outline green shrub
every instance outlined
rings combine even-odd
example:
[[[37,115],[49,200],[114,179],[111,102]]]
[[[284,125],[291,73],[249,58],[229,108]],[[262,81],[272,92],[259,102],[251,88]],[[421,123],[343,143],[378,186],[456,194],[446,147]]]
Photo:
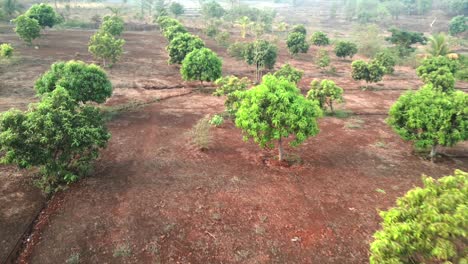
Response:
[[[383,220],[382,229],[374,234],[374,240],[370,247],[370,264],[395,263],[466,263],[468,257],[466,250],[468,244],[466,239],[468,212],[468,173],[456,169],[453,176],[446,176],[437,180],[423,175],[423,187],[416,187],[397,200],[396,206],[387,211],[379,212]]]
[[[341,102],[343,101],[342,93],[343,95],[343,89],[338,86],[331,80],[327,80],[325,79],[320,82],[317,80],[313,80],[311,83],[311,89],[307,92],[306,98],[312,100],[316,100],[319,104],[319,105],[324,111],[327,107],[330,107],[331,112],[334,113],[333,103],[334,101]]]
[[[169,64],[179,64],[183,61],[187,54],[188,54],[194,50],[203,48],[205,45],[203,41],[199,37],[192,35],[188,33],[180,33],[174,37],[166,48],[169,54]]]
[[[56,191],[59,186],[77,181],[81,177],[85,175],[91,169],[91,162],[97,158],[101,148],[105,147],[110,137],[98,108],[79,105],[64,88],[58,87],[53,91],[45,95],[40,103],[32,105],[27,112],[21,112],[17,110],[11,110],[2,114],[0,120],[0,143],[3,163],[14,164],[21,168],[29,168],[34,167],[38,168],[42,177],[37,183],[47,194]]]
[[[221,126],[224,122],[224,118],[220,115],[215,115],[210,119],[209,123],[214,126],[217,127]]]
[[[287,42],[286,40],[287,47],[291,55],[295,55],[299,53],[307,53],[308,49],[309,49],[309,45],[306,40],[306,36],[304,34],[297,32],[292,32],[288,35]]]
[[[357,60],[352,63],[352,78],[355,80],[365,80],[367,84],[368,83],[372,83],[381,81],[385,73],[385,68],[375,61],[372,61],[368,63],[364,61],[360,60]]]
[[[99,31],[91,37],[88,47],[89,52],[93,54],[96,59],[100,59],[103,61],[103,65],[105,68],[108,64],[110,67],[118,61],[123,53],[123,45],[125,44],[125,40],[116,38],[112,35],[108,33]]]
[[[279,70],[274,73],[274,76],[279,79],[279,78],[283,78],[297,85],[303,77],[304,71],[298,69],[294,67],[289,64],[284,64]]]
[[[49,71],[46,72],[37,79],[34,87],[40,95],[51,92],[58,87],[61,87],[67,90],[69,96],[79,102],[85,103],[91,101],[98,103],[102,103],[112,95],[112,85],[105,71],[98,66],[93,64],[87,64],[81,61],[72,61],[65,62],[57,62],[52,65]]]
[[[324,32],[318,31],[316,32],[314,32],[311,38],[311,43],[316,46],[326,46],[330,44],[330,41],[328,37]]]
[[[383,51],[378,53],[377,53],[374,59],[374,62],[377,63],[385,68],[385,73],[388,74],[393,74],[394,72],[394,68],[396,64],[397,60],[397,56],[390,50],[387,49]]]
[[[220,32],[216,35],[215,40],[220,46],[228,48],[227,47],[229,46],[230,42],[230,33],[228,32]]]
[[[14,49],[13,48],[11,45],[12,44],[5,43],[0,45],[0,58],[8,58],[12,57]]]
[[[33,5],[26,11],[25,16],[29,17],[29,18],[37,20],[39,24],[42,28],[48,27],[52,28],[54,25],[58,24],[61,20],[59,16],[51,6],[46,4],[41,3],[39,4],[35,4]]]
[[[248,49],[249,43],[239,42],[235,42],[229,46],[227,52],[230,56],[235,58],[238,60],[244,60],[247,49]]]
[[[180,34],[186,33],[188,32],[186,28],[182,25],[180,24],[176,24],[178,25],[173,25],[168,27],[163,30],[163,35],[169,42],[171,41]]]
[[[422,79],[424,83],[428,84],[432,84],[434,88],[442,89],[440,90],[444,91],[453,90],[455,83],[455,78],[454,76],[460,66],[457,60],[450,59],[444,56],[440,56],[436,57],[431,57],[424,60],[421,65],[417,68],[416,72],[418,76]]]
[[[351,58],[356,54],[358,50],[357,45],[351,42],[347,41],[341,41],[337,42],[334,50],[337,57],[344,58],[349,57]]]
[[[452,19],[450,22],[449,29],[449,33],[454,36],[462,33],[468,30],[468,17],[461,15],[462,16],[457,16],[453,18]]]
[[[240,93],[245,90],[251,85],[251,81],[245,77],[241,79],[235,76],[229,76],[218,79],[215,83],[218,87],[213,95],[217,96],[221,96],[226,95],[225,107],[228,113],[231,117],[234,117],[240,98],[241,98]]]
[[[222,60],[218,57],[216,53],[207,48],[202,48],[194,50],[188,54],[182,62],[181,73],[184,80],[198,80],[202,82],[205,81],[211,82],[219,79],[222,75]]]
[[[323,49],[319,49],[321,50],[318,50],[317,55],[316,63],[321,69],[325,68],[329,66],[331,61],[329,54],[328,56],[328,51]]]
[[[111,16],[105,16],[103,19],[102,26],[101,24],[100,30],[104,32],[108,33],[114,37],[119,36],[123,33],[124,29],[124,22],[121,16],[113,15]]]
[[[20,15],[15,19],[11,21],[16,25],[15,30],[15,31],[20,38],[24,41],[30,45],[32,44],[32,41],[40,36],[41,27],[39,23],[36,19],[29,18],[28,16],[24,15]]]

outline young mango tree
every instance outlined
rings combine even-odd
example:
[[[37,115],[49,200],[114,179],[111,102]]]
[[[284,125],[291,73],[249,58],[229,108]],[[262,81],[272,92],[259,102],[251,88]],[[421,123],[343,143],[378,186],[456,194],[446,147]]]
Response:
[[[192,35],[188,33],[182,33],[175,36],[166,48],[169,54],[169,64],[181,64],[187,54],[188,54],[194,50],[203,48],[205,45],[203,41],[199,37]]]
[[[420,43],[424,45],[426,44],[427,40],[423,33],[415,32],[408,31],[395,28],[389,30],[392,34],[391,36],[386,38],[387,41],[395,45],[400,57],[404,57],[408,55],[415,50],[415,48],[411,46],[417,43]]]
[[[307,35],[307,31],[304,25],[300,24],[298,25],[296,25],[292,28],[291,33],[300,33],[304,35],[305,36]]]
[[[39,168],[42,178],[36,183],[47,193],[55,192],[60,185],[75,182],[89,171],[91,162],[97,158],[100,149],[105,147],[110,137],[100,112],[98,108],[87,106],[79,106],[64,88],[58,87],[43,97],[40,103],[31,105],[27,112],[12,110],[3,113],[0,118],[0,144],[3,163],[14,164],[21,168]]]
[[[296,146],[302,143],[309,137],[318,134],[319,130],[317,120],[322,115],[322,111],[315,101],[308,100],[301,94],[299,89],[292,83],[284,79],[279,79],[271,75],[265,75],[261,84],[253,88],[242,93],[242,98],[236,113],[235,125],[243,130],[245,140],[251,138],[262,147],[273,147],[276,140],[278,148],[278,158],[280,162],[284,159],[283,140],[293,134],[294,138],[289,145]]]
[[[103,66],[106,67],[110,61],[109,68],[118,61],[123,52],[123,45],[125,44],[125,40],[116,38],[112,35],[108,33],[99,31],[91,37],[88,47],[89,52],[97,59],[101,59],[103,62]]]
[[[323,32],[319,31],[315,32],[314,32],[311,38],[311,43],[316,46],[326,46],[330,44],[330,40],[327,35]]]
[[[290,54],[293,56],[297,55],[299,53],[307,53],[308,50],[310,46],[309,45],[306,40],[306,36],[304,34],[297,32],[291,32],[288,36],[286,43]]]
[[[43,29],[47,27],[51,28],[55,25],[60,22],[60,18],[59,16],[51,6],[43,3],[39,3],[41,4],[35,4],[33,5],[26,11],[25,16],[29,17],[29,18],[37,20],[39,24]]]
[[[199,80],[203,85],[203,81],[212,82],[222,77],[222,60],[218,57],[216,53],[207,48],[203,48],[194,50],[188,54],[182,62],[181,73],[183,80]]]
[[[186,28],[182,25],[181,24],[177,24],[177,25],[170,26],[164,29],[163,32],[164,37],[170,42],[171,41],[179,34],[187,33],[188,32]]]
[[[374,234],[374,240],[370,246],[370,264],[395,263],[463,263],[466,258],[466,252],[467,244],[466,237],[468,213],[468,173],[456,169],[453,175],[443,177],[437,180],[423,175],[423,187],[417,187],[411,190],[404,196],[397,199],[396,206],[386,211],[379,212],[382,219],[381,229]]]
[[[413,141],[416,147],[421,148],[431,147],[430,157],[433,162],[437,153],[437,146],[443,146],[450,147],[461,141],[468,140],[468,94],[460,91],[449,92],[447,93],[434,88],[431,83],[416,91],[409,91],[403,94],[390,109],[387,122],[399,136],[408,141]]]
[[[368,63],[364,61],[361,60],[357,60],[352,63],[352,78],[355,80],[365,80],[366,84],[371,83],[373,83],[381,81],[385,73],[385,68],[378,63],[374,61]],[[367,85],[366,88],[368,88]]]
[[[252,43],[247,46],[243,52],[244,58],[246,62],[250,65],[255,65],[256,69],[256,81],[259,82],[264,69],[272,69],[276,63],[277,53],[277,47],[269,42],[265,40],[258,40]]]
[[[113,16],[105,16],[99,30],[110,34],[115,37],[119,36],[123,33],[124,29],[124,22],[123,17],[115,15],[111,15]]]
[[[336,85],[335,81],[325,79],[320,82],[317,80],[313,80],[311,83],[311,89],[307,92],[306,98],[311,100],[315,100],[319,102],[319,106],[324,110],[326,110],[327,104],[330,108],[330,112],[334,113],[333,103],[334,101],[341,102],[343,101],[343,89]]]
[[[357,45],[354,43],[347,41],[339,41],[336,45],[334,49],[336,56],[344,59],[344,58],[348,57],[352,58],[358,51]]]
[[[105,71],[95,64],[87,64],[81,61],[72,61],[74,60],[66,62],[57,62],[53,64],[50,69],[37,79],[34,87],[40,95],[51,92],[58,87],[60,87],[67,90],[69,96],[76,100],[78,102],[85,103],[89,101],[98,103],[102,103],[112,95],[112,85]]]
[[[459,61],[450,59],[444,56],[438,56],[425,59],[421,64],[416,70],[417,75],[420,77],[425,84],[432,84],[434,88],[439,89],[443,91],[453,91],[455,87],[455,74],[458,70],[460,66]]]
[[[298,69],[294,67],[289,64],[284,64],[279,70],[274,73],[275,78],[283,78],[297,85],[303,77],[304,71]]]
[[[20,15],[15,19],[11,21],[16,25],[15,29],[14,29],[18,36],[29,45],[31,45],[33,40],[39,37],[40,35],[41,27],[39,23],[36,19],[29,18],[28,16],[24,15]]]
[[[14,49],[11,44],[7,43],[2,43],[4,44],[0,44],[0,58],[3,58],[8,59],[12,57]]]

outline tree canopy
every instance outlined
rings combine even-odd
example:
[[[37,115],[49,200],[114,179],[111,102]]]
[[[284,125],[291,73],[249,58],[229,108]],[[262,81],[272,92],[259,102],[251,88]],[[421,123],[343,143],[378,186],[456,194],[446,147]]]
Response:
[[[405,196],[397,199],[396,206],[386,211],[379,212],[383,220],[381,229],[374,234],[374,239],[370,247],[370,264],[395,263],[463,263],[466,259],[466,250],[467,244],[466,237],[468,213],[468,173],[456,169],[453,175],[443,177],[437,180],[423,175],[423,187],[417,187],[407,192]]]
[[[289,51],[291,55],[295,55],[299,53],[307,53],[308,49],[309,49],[309,45],[306,40],[306,36],[304,34],[297,32],[293,32],[288,35],[288,37],[286,43]]]
[[[342,58],[350,57],[351,58],[357,53],[358,49],[356,44],[348,41],[339,41],[336,45],[334,49],[336,56]]]
[[[100,30],[104,32],[108,33],[115,37],[120,36],[124,30],[124,22],[121,16],[113,15],[111,16],[105,16],[103,19],[102,26],[101,24]]]
[[[198,80],[202,82],[205,81],[211,82],[216,80],[222,76],[222,60],[214,52],[207,48],[203,48],[199,49],[196,49],[186,55],[185,59],[182,61],[181,74],[184,80]]]
[[[178,64],[182,63],[183,60],[186,56],[188,54],[194,50],[203,48],[205,45],[203,41],[199,37],[192,35],[188,33],[180,33],[175,36],[170,43],[166,48],[169,54],[169,63],[174,64],[174,63]]]
[[[96,59],[102,59],[104,68],[107,65],[111,66],[118,61],[123,52],[123,45],[125,44],[125,40],[116,38],[112,35],[106,32],[98,32],[92,36],[89,43],[88,48],[89,52],[93,54]]]
[[[424,149],[428,147],[432,147],[431,158],[435,157],[437,146],[453,146],[458,142],[463,141],[468,139],[468,94],[460,91],[446,92],[434,88],[431,83],[416,91],[409,91],[403,94],[390,109],[388,123],[398,135],[400,135],[404,140],[413,141],[416,147]]]
[[[283,160],[283,149],[282,140],[294,134],[294,139],[290,142],[291,146],[296,146],[305,141],[308,137],[316,135],[319,131],[317,120],[323,113],[315,101],[308,100],[301,94],[299,89],[292,83],[284,79],[279,79],[271,75],[265,75],[261,84],[253,88],[242,93],[242,98],[236,113],[236,117],[235,122],[236,126],[242,129],[244,133],[244,139],[252,138],[258,144],[262,147],[273,147],[276,140],[278,142],[279,160]]]
[[[60,21],[60,20],[59,16],[51,6],[43,3],[39,3],[41,4],[35,4],[30,7],[26,12],[25,15],[30,18],[33,19],[37,20],[39,24],[42,28],[49,27],[51,28]]]
[[[42,176],[39,184],[46,193],[54,192],[59,185],[74,182],[86,174],[90,167],[90,163],[97,158],[100,149],[105,147],[110,137],[99,110],[95,107],[85,106],[79,106],[74,99],[68,94],[67,90],[58,86],[54,91],[45,95],[40,103],[31,105],[30,109],[25,113],[13,109],[2,114],[0,120],[0,142],[3,163],[14,164],[21,168],[38,167]]]
[[[300,81],[301,80],[304,73],[305,72],[294,67],[289,64],[285,64],[278,70],[274,73],[274,76],[279,79],[279,78],[283,78],[297,85]]]
[[[352,63],[352,78],[355,80],[365,80],[367,84],[368,83],[372,83],[381,81],[386,71],[386,68],[384,67],[379,63],[375,61],[372,61],[368,63],[362,60],[357,60]]]
[[[29,44],[31,44],[33,40],[39,37],[40,35],[41,28],[39,22],[35,19],[29,18],[29,17],[25,15],[21,15],[12,21],[16,26],[15,31],[20,38],[24,41]]]
[[[331,80],[324,79],[320,82],[317,80],[313,80],[311,83],[311,88],[308,92],[306,96],[307,99],[314,100],[318,101],[320,107],[324,110],[329,106],[332,113],[334,112],[333,103],[335,101],[342,102],[343,100],[342,93],[343,95],[343,90],[341,87],[337,86],[335,82]]]
[[[112,95],[112,85],[105,72],[99,66],[92,64],[87,64],[81,61],[72,61],[65,62],[57,62],[53,64],[49,70],[39,77],[35,84],[36,91],[40,94],[50,93],[58,87],[65,89],[70,97],[79,102],[85,103],[91,101],[98,103],[103,103],[106,99]]]
[[[256,65],[256,80],[259,81],[261,76],[261,71],[264,69],[272,69],[276,63],[277,55],[277,47],[273,44],[265,40],[257,40],[254,42],[249,44],[243,52],[245,61],[250,65]]]
[[[311,38],[311,43],[316,46],[326,46],[330,44],[330,40],[327,35],[323,32],[319,31],[315,32],[314,32]]]
[[[444,91],[454,90],[455,80],[454,76],[460,66],[457,60],[450,59],[444,56],[438,56],[436,57],[431,57],[424,60],[421,64],[416,70],[417,75],[422,79],[424,83],[428,84],[432,84],[434,88],[440,89]]]

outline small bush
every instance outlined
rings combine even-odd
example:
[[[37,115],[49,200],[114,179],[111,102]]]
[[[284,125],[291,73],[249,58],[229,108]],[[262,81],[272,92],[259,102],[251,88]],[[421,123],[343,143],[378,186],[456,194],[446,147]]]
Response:
[[[209,123],[214,126],[217,127],[221,126],[224,122],[224,118],[220,115],[216,115],[218,114],[215,115],[210,119]]]
[[[327,51],[328,50],[320,49],[317,53],[317,57],[316,62],[319,67],[323,69],[324,68],[328,67],[330,64],[331,60]]]
[[[343,58],[348,57],[352,58],[357,52],[358,50],[357,45],[351,42],[347,41],[339,41],[336,45],[334,50],[337,57]]]
[[[330,41],[328,37],[324,32],[318,31],[314,33],[311,38],[311,43],[316,46],[326,46],[330,44]]]
[[[204,30],[204,33],[208,36],[212,38],[214,38],[219,32],[219,31],[218,27],[212,24],[208,25]]]
[[[10,58],[13,54],[13,48],[10,44],[6,43],[0,45],[0,58]]]
[[[230,43],[229,40],[230,40],[230,36],[229,32],[220,32],[216,35],[215,39],[217,43],[221,46],[226,47],[228,47]]]
[[[212,140],[212,138],[210,132],[210,119],[209,115],[207,115],[199,120],[193,127],[191,131],[191,135],[193,144],[201,150],[207,150],[209,147]]]

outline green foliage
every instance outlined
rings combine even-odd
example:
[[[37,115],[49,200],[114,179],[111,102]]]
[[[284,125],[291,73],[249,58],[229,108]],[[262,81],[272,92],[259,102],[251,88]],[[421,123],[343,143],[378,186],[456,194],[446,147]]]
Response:
[[[186,28],[182,25],[180,24],[176,24],[178,25],[173,25],[168,27],[163,30],[163,34],[164,36],[169,42],[173,40],[177,35],[188,32]]]
[[[226,48],[229,47],[230,41],[230,33],[225,31],[226,32],[218,32],[215,37],[215,41],[221,46]]]
[[[229,46],[227,52],[230,56],[235,58],[238,60],[245,60],[246,54],[248,51],[250,43],[239,42],[235,42]]]
[[[455,73],[455,77],[457,80],[468,81],[468,57],[464,55],[460,55],[459,57],[460,65],[460,69]]]
[[[380,4],[378,0],[358,0],[357,2],[356,11],[358,22],[363,24],[365,23],[369,23],[374,21],[377,20],[379,14],[378,12],[379,4]]]
[[[100,30],[111,35],[115,37],[120,36],[124,30],[124,22],[122,18],[122,17],[114,15],[110,16],[106,16],[103,18],[103,22],[100,28]]]
[[[244,58],[246,62],[250,65],[256,65],[256,80],[259,81],[261,76],[261,71],[264,69],[271,69],[273,68],[277,58],[277,47],[269,42],[265,40],[257,40],[254,42],[248,44],[247,48],[244,52]]]
[[[452,20],[450,21],[449,28],[449,33],[454,36],[462,33],[468,30],[468,18],[462,15],[452,18]]]
[[[402,0],[403,3],[409,15],[423,15],[427,13],[431,10],[432,6],[432,0]]]
[[[320,82],[317,80],[313,80],[311,83],[311,89],[307,92],[306,98],[312,100],[316,100],[319,104],[320,108],[324,110],[328,107],[330,107],[331,112],[334,112],[333,105],[333,101],[342,102],[343,100],[342,93],[343,95],[343,89],[336,85],[334,81],[325,79]]]
[[[440,34],[435,34],[429,37],[429,41],[428,44],[427,49],[426,49],[429,54],[433,56],[444,56],[452,52],[447,37],[444,33],[438,33]]]
[[[65,89],[70,97],[79,102],[85,103],[91,101],[98,103],[102,103],[112,95],[112,85],[105,72],[99,66],[92,64],[87,64],[81,61],[72,61],[65,62],[57,62],[51,65],[51,69],[38,78],[34,87],[39,94],[50,93],[58,87]]]
[[[319,67],[323,69],[324,68],[328,67],[330,64],[331,60],[327,50],[323,49],[319,49],[317,53],[317,58],[316,62]]]
[[[58,15],[50,5],[45,4],[41,3],[42,4],[35,4],[31,6],[29,10],[26,11],[25,16],[29,17],[29,18],[37,20],[39,24],[42,28],[49,27],[51,28],[60,21],[60,19]]]
[[[400,57],[405,57],[415,50],[412,46],[413,44],[420,43],[424,45],[426,44],[427,40],[423,33],[416,32],[412,32],[395,28],[389,30],[392,34],[391,36],[386,38],[387,41],[397,46],[399,53]]]
[[[212,23],[208,25],[207,26],[204,30],[203,30],[206,35],[212,38],[216,36],[219,32],[219,29],[217,25],[213,23]]]
[[[278,141],[278,145],[280,152],[279,159],[282,160],[282,139],[294,134],[294,138],[290,144],[295,147],[305,141],[308,137],[316,135],[319,131],[317,120],[322,114],[321,110],[315,102],[307,99],[301,95],[300,90],[292,83],[284,79],[279,79],[271,75],[266,75],[261,84],[249,90],[242,92],[243,96],[236,114],[236,118],[235,122],[236,126],[242,129],[244,133],[244,139],[246,140],[250,137],[258,144],[262,147],[268,146],[273,147],[273,141]]]
[[[24,113],[17,110],[11,110],[1,115],[0,122],[0,144],[3,155],[2,162],[16,165],[21,168],[39,167],[42,177],[38,184],[48,193],[55,191],[60,184],[68,184],[76,181],[90,169],[90,163],[98,157],[99,149],[105,147],[110,136],[105,127],[101,114],[97,108],[88,106],[79,106],[63,87],[58,87],[53,91],[45,95],[40,103],[31,106],[29,110]]]
[[[304,71],[300,70],[299,70],[295,68],[289,64],[284,64],[279,70],[274,73],[274,76],[279,79],[282,78],[287,80],[297,85],[303,77]]]
[[[238,25],[241,29],[241,37],[244,38],[246,37],[247,30],[248,28],[252,23],[249,17],[245,16],[242,16],[241,18],[236,21],[236,25]]]
[[[443,177],[437,180],[423,175],[423,187],[417,187],[411,190],[404,196],[398,199],[395,207],[379,213],[383,220],[382,229],[376,232],[370,247],[370,264],[410,263],[466,263],[467,259],[466,251],[467,243],[466,239],[468,212],[468,173],[456,169],[453,175]]]
[[[203,48],[205,45],[203,41],[199,37],[192,35],[188,33],[180,33],[174,37],[170,43],[166,48],[169,54],[169,64],[181,64],[187,54],[188,54],[194,50]]]
[[[393,74],[394,72],[394,68],[396,64],[397,60],[396,56],[391,50],[387,49],[378,53],[377,53],[374,59],[374,62],[384,67],[385,69],[385,74]]]
[[[311,43],[316,46],[326,46],[330,44],[330,41],[328,37],[324,32],[318,31],[316,32],[314,32],[311,38]]]
[[[394,19],[398,20],[400,15],[405,11],[405,7],[401,1],[399,0],[390,0],[388,1],[383,3],[385,8],[388,10],[393,19]]]
[[[210,1],[205,3],[202,5],[202,13],[204,17],[209,19],[212,18],[220,18],[225,14],[225,10],[224,9],[218,2],[214,1]]]
[[[357,60],[352,63],[352,78],[355,80],[365,80],[367,84],[368,83],[378,82],[381,81],[385,73],[386,69],[385,67],[381,66],[378,62],[374,61],[372,61],[369,63],[366,62],[361,60]]]
[[[468,94],[460,91],[446,93],[438,89],[434,89],[433,85],[429,84],[417,91],[409,91],[403,94],[391,108],[389,114],[387,121],[394,131],[401,136],[404,140],[413,141],[418,148],[423,148],[440,145],[445,146],[452,146],[458,142],[463,141],[468,139],[468,100]]]
[[[19,12],[22,8],[20,4],[16,1],[18,0],[3,0],[3,1],[0,5],[0,19],[4,18],[7,19],[13,17],[18,14],[19,14]]]
[[[39,37],[40,35],[41,28],[38,21],[35,19],[30,18],[25,15],[21,15],[12,21],[15,23],[16,27],[15,26],[15,31],[20,38],[24,41],[29,44],[31,44],[33,40]]]
[[[299,25],[294,26],[290,33],[300,33],[304,35],[304,36],[307,35],[307,31],[304,25],[301,24]]]
[[[185,9],[184,9],[183,5],[177,2],[172,2],[169,7],[169,11],[175,16],[177,17],[185,13]]]
[[[166,16],[160,16],[156,19],[156,23],[161,27],[159,28],[163,31],[167,28],[171,26],[181,25],[179,21],[176,19]]]
[[[417,75],[422,79],[424,83],[428,84],[432,84],[434,88],[440,89],[443,91],[454,90],[455,80],[454,76],[459,68],[459,64],[457,60],[453,60],[443,56],[438,56],[425,59],[422,63],[416,70]]]
[[[225,102],[226,109],[229,114],[234,117],[237,110],[239,102],[242,96],[240,96],[241,92],[246,90],[251,84],[250,80],[246,78],[239,79],[238,77],[234,76],[229,76],[218,79],[215,83],[218,87],[212,95],[219,96],[226,95],[227,98]]]
[[[224,122],[224,118],[220,115],[215,115],[210,119],[209,123],[214,126],[217,127],[221,126]]]
[[[207,48],[202,48],[194,50],[188,54],[183,61],[181,69],[181,74],[184,80],[198,80],[202,82],[205,81],[211,82],[216,80],[222,76],[222,60],[214,52]]]
[[[463,15],[467,16],[468,14],[468,0],[446,0],[447,4],[446,4],[448,8],[448,13],[453,15]]]
[[[308,49],[309,49],[309,45],[306,40],[306,36],[304,34],[296,32],[291,32],[288,36],[286,43],[290,54],[295,55],[299,53],[307,53]]]
[[[0,45],[0,58],[8,58],[12,57],[14,49],[13,48],[11,45],[12,44],[5,43]]]
[[[342,58],[350,57],[351,58],[357,53],[358,49],[356,44],[348,41],[339,41],[336,45],[334,49],[336,56]]]
[[[92,36],[89,43],[88,48],[89,52],[93,54],[96,59],[102,59],[105,68],[107,64],[110,60],[110,67],[118,61],[123,52],[123,45],[125,44],[125,40],[116,38],[108,33],[102,32],[98,32]]]

